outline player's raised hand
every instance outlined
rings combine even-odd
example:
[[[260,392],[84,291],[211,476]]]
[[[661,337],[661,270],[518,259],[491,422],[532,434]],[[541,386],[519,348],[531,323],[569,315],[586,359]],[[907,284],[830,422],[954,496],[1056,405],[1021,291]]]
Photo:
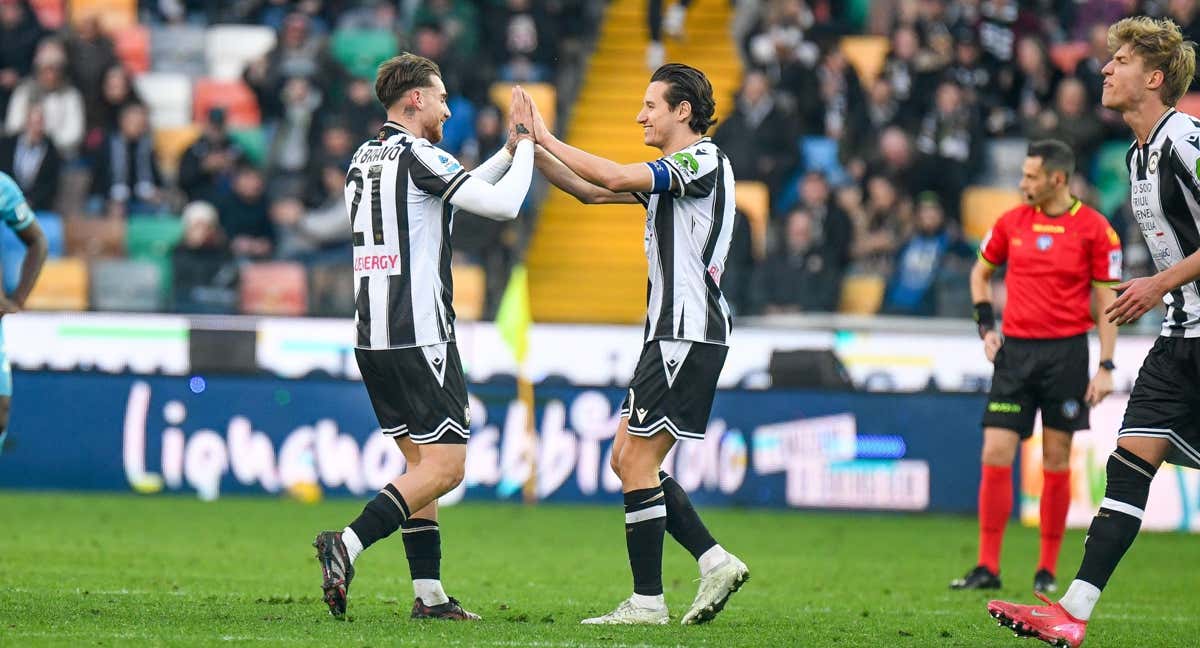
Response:
[[[510,120],[512,137],[516,141],[523,139],[533,139],[532,123],[533,119],[527,95],[519,85],[514,85],[513,89],[512,102],[510,106]]]
[[[1166,291],[1160,286],[1159,282],[1155,276],[1132,279],[1113,287],[1120,295],[1105,311],[1109,322],[1119,326],[1134,321],[1160,303]]]
[[[541,142],[547,142],[552,136],[552,135],[545,123],[536,104],[530,95],[522,89],[522,93],[526,96],[532,115],[534,136],[536,141]]]

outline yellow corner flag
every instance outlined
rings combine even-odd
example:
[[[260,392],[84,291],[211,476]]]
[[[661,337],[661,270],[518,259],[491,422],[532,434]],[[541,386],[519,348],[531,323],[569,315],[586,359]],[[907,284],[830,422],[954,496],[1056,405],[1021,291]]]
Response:
[[[513,270],[499,306],[495,322],[502,338],[512,351],[518,365],[523,364],[528,350],[528,335],[532,319],[527,271],[523,264],[518,264]]]

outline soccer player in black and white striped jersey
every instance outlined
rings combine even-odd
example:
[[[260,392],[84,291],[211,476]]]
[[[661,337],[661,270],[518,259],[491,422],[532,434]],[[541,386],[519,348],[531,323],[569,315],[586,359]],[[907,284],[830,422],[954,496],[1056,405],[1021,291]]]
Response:
[[[734,175],[728,159],[704,134],[713,123],[714,103],[711,84],[702,72],[684,64],[667,64],[653,73],[636,120],[644,129],[644,143],[662,150],[663,156],[649,163],[621,165],[562,143],[550,133],[534,108],[535,135],[540,146],[536,165],[551,182],[585,203],[641,203],[647,210],[644,244],[648,263],[647,315],[643,351],[623,405],[612,453],[612,467],[622,481],[625,503],[627,548],[634,579],[634,594],[609,614],[582,621],[586,624],[663,624],[669,620],[662,589],[662,553],[664,532],[668,532],[697,558],[702,576],[699,592],[681,622],[687,624],[709,622],[749,577],[748,567],[715,541],[694,509],[685,491],[660,466],[677,439],[703,439],[731,329],[730,310],[719,288],[734,226]]]
[[[1107,462],[1105,495],[1089,528],[1081,567],[1064,596],[1054,604],[1039,594],[1046,605],[1031,606],[999,601],[989,602],[989,612],[1004,625],[1057,646],[1076,648],[1083,643],[1089,620],[1105,586],[1139,532],[1154,475],[1164,461],[1200,469],[1200,209],[1200,119],[1174,109],[1194,78],[1196,66],[1195,44],[1184,40],[1179,26],[1168,19],[1126,18],[1109,27],[1108,38],[1112,59],[1103,69],[1102,105],[1120,112],[1136,138],[1128,154],[1133,212],[1156,264],[1157,274],[1124,282],[1115,288],[1123,293],[1105,310],[1109,321],[1119,325],[1135,320],[1161,302],[1168,305],[1162,331],[1143,364],[1131,392],[1115,450]]]
[[[402,528],[415,594],[413,618],[479,619],[445,594],[440,581],[440,533],[437,521],[437,499],[457,486],[463,477],[470,420],[465,377],[455,344],[450,238],[455,214],[458,208],[499,221],[515,218],[528,190],[533,166],[532,109],[524,94],[514,87],[509,145],[468,174],[452,155],[438,148],[444,122],[451,117],[438,65],[425,58],[405,53],[381,64],[375,91],[389,117],[377,137],[363,144],[354,154],[346,180],[346,200],[353,236],[353,262],[356,290],[356,359],[383,433],[393,438],[406,458],[407,471],[387,485],[342,532],[324,531],[315,538],[325,600],[334,617],[345,614],[347,591],[354,574],[353,560],[367,547]]]

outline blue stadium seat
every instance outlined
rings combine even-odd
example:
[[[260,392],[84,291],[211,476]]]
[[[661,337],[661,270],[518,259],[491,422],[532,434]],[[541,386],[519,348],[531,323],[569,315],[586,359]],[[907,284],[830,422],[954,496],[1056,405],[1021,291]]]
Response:
[[[840,186],[848,180],[848,175],[840,163],[839,158],[838,142],[830,138],[821,136],[806,136],[801,138],[800,143],[801,154],[806,171],[818,170],[823,172],[832,186]]]
[[[3,279],[3,287],[6,293],[10,293],[15,290],[25,253],[24,245],[13,231],[5,227],[0,234],[0,257],[2,257]],[[38,212],[37,217],[40,225],[47,238],[50,258],[60,258],[64,252],[64,231],[62,218],[58,215],[50,212]]]

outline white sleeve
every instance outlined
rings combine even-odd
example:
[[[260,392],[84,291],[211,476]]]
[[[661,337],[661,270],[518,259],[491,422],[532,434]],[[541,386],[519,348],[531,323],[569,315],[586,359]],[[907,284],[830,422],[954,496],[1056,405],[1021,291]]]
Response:
[[[493,185],[501,179],[508,170],[512,163],[513,159],[512,155],[508,152],[507,147],[502,147],[498,152],[485,161],[481,163],[474,169],[470,173],[472,177],[478,178]]]
[[[481,179],[468,175],[450,197],[450,203],[455,207],[490,219],[503,221],[515,219],[528,191],[532,175],[534,148],[533,142],[527,139],[519,143],[510,168],[504,176],[494,184],[490,184]]]

